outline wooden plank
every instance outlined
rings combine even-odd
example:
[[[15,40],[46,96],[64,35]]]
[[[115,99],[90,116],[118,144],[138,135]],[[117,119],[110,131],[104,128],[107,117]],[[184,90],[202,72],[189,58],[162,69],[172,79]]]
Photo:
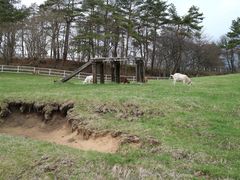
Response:
[[[115,70],[115,66],[114,62],[111,62],[111,81],[114,82],[115,82],[115,72],[114,74]]]
[[[100,64],[99,62],[100,76],[100,83],[103,84],[104,84],[104,64],[102,61]]]
[[[61,82],[65,82],[69,80],[75,76],[80,72],[86,68],[93,63],[90,61],[86,63],[79,68],[69,75],[65,77],[61,80]]]
[[[144,80],[144,71],[143,60],[139,60],[139,70],[140,82],[142,82],[143,84]]]
[[[140,79],[139,76],[139,61],[136,61],[136,69],[135,67],[136,71],[135,69],[136,75],[136,80],[138,83]]]
[[[92,68],[93,80],[93,84],[97,84],[97,64],[94,60],[92,63]]]
[[[115,63],[115,81],[116,83],[120,83],[120,62],[118,61],[113,62]]]

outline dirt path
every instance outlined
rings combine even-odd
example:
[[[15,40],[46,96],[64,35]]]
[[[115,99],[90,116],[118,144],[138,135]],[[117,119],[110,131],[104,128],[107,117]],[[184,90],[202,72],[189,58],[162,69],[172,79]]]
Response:
[[[49,121],[46,123],[43,122],[41,117],[36,114],[30,114],[26,115],[21,113],[13,113],[5,119],[4,123],[0,125],[0,133],[5,134],[16,136],[21,136],[28,137],[33,139],[46,141],[71,147],[76,148],[83,150],[92,150],[102,152],[112,153],[116,152],[119,146],[120,142],[119,138],[114,138],[108,135],[102,137],[92,138],[87,139],[89,140],[84,140],[79,134],[78,136],[76,131],[72,133],[71,128],[66,122],[65,118],[58,115],[54,115],[51,121]]]

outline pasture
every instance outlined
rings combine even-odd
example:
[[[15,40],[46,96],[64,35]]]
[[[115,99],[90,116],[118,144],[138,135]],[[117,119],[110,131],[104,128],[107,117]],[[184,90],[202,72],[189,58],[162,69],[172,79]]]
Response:
[[[66,83],[53,82],[58,78],[42,76],[8,73],[0,73],[0,104],[16,101],[48,103],[54,102],[59,104],[69,101],[74,102],[73,112],[81,119],[85,128],[92,129],[97,132],[105,131],[110,132],[120,132],[135,136],[140,139],[138,143],[125,143],[119,144],[115,152],[99,152],[97,146],[91,150],[80,148],[73,148],[68,146],[23,136],[14,136],[4,133],[0,133],[0,179],[28,179],[45,178],[52,179],[56,178],[65,179],[160,179],[240,179],[240,82],[240,74],[192,78],[193,86],[187,86],[177,82],[175,88],[171,80],[152,80],[145,84],[132,83],[128,84],[84,84],[77,80],[72,80]],[[7,121],[2,118],[0,122],[0,127]],[[107,145],[112,142],[105,140],[103,144]]]

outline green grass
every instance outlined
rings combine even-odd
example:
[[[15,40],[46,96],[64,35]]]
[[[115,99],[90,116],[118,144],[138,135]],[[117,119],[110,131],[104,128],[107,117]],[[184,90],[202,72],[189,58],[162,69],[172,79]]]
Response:
[[[86,152],[59,145],[17,137],[0,135],[0,179],[13,179],[17,177],[25,179],[32,179],[37,177],[53,179],[57,177],[61,179],[77,179],[81,178],[90,179],[100,178],[107,179],[129,178],[134,179],[177,179],[203,179],[207,178],[216,179],[240,179],[240,80],[240,74],[220,76],[193,78],[193,86],[185,86],[179,82],[174,88],[170,80],[151,81],[146,84],[132,83],[128,85],[121,84],[119,85],[110,83],[103,85],[83,85],[79,80],[72,80],[66,83],[53,83],[54,78],[32,75],[5,73],[0,73],[0,103],[9,100],[17,100],[51,102],[62,102],[70,100],[75,101],[75,112],[86,118],[89,127],[101,130],[117,130],[137,135],[144,140],[152,136],[159,141],[161,145],[153,146],[146,143],[141,147],[137,149],[124,144],[116,154],[108,154],[96,152]],[[132,118],[128,113],[128,118],[121,118],[118,112],[111,112],[103,114],[96,113],[96,108],[104,104],[109,108],[122,109],[129,104],[135,104],[145,115]],[[46,170],[48,166],[53,166],[57,164],[57,169],[50,171]],[[68,163],[58,163],[63,161]]]

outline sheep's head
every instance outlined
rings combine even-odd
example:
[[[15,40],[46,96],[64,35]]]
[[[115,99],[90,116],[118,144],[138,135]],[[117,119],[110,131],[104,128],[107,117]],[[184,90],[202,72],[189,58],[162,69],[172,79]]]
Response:
[[[189,79],[189,80],[187,84],[190,85],[192,85],[192,82],[190,78]]]

